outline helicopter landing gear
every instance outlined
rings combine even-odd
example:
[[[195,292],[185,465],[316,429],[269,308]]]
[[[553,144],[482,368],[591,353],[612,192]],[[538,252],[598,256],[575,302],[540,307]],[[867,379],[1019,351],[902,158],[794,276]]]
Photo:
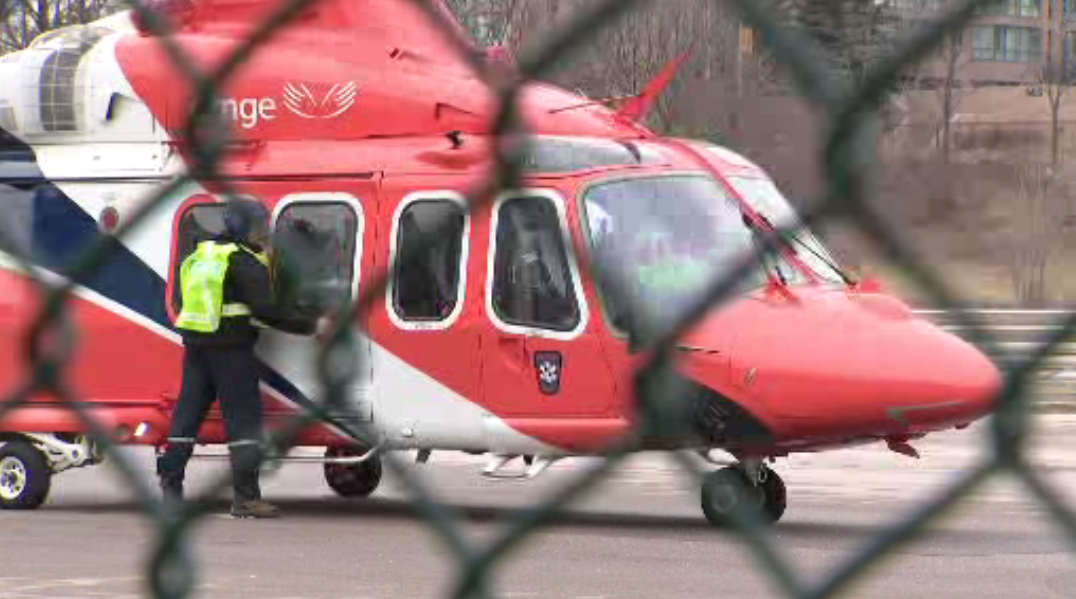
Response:
[[[49,493],[52,473],[46,456],[27,441],[15,440],[4,444],[0,449],[0,509],[35,509],[44,503]]]
[[[704,515],[710,523],[716,526],[727,526],[732,522],[734,513],[749,511],[766,523],[776,523],[784,514],[787,504],[787,492],[785,484],[781,477],[758,460],[746,460],[735,466],[728,467],[709,473],[704,479],[701,491],[701,505]]]
[[[380,458],[373,450],[369,450],[364,453],[350,448],[328,448],[326,452],[324,468],[325,479],[330,488],[340,496],[349,498],[360,497],[367,497],[375,491],[381,482],[383,470]]]
[[[96,445],[86,436],[37,433],[6,433],[0,437],[0,510],[30,510],[38,508],[46,501],[51,487],[52,476],[70,469],[92,466],[104,460]]]

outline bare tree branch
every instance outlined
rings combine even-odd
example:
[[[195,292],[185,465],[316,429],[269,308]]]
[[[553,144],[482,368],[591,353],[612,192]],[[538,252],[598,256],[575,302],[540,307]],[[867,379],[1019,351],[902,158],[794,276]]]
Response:
[[[76,24],[88,23],[100,18],[119,8],[114,6],[107,0],[5,0],[0,6],[0,53],[15,51],[25,48],[35,39],[42,34],[52,30]]]
[[[1037,79],[1044,92],[1050,112],[1051,129],[1051,164],[1056,167],[1060,161],[1059,148],[1060,126],[1060,111],[1063,99],[1067,91],[1076,80],[1076,73],[1067,57],[1067,53],[1063,52],[1060,57],[1054,57],[1051,53],[1041,64],[1037,65]]]

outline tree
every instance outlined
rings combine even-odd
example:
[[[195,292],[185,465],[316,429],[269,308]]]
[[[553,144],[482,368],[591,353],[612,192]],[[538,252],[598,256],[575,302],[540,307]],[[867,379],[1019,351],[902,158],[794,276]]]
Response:
[[[960,104],[974,89],[965,78],[965,68],[971,63],[970,44],[966,43],[964,29],[947,31],[934,51],[920,62],[910,67],[903,77],[901,96],[907,114],[929,115],[926,124],[930,130],[932,142],[941,160],[927,164],[919,164],[914,167],[918,172],[915,183],[930,200],[924,217],[928,221],[938,222],[952,216],[958,208],[956,187],[957,179],[950,170],[953,122]],[[898,5],[899,16],[905,29],[914,30],[929,26],[944,14],[943,5],[937,0],[903,0]],[[906,156],[915,156],[915,151]]]
[[[582,49],[564,58],[549,76],[556,83],[596,99],[621,98],[639,93],[651,79],[686,50],[691,50],[690,61],[684,64],[670,88],[659,100],[652,113],[652,122],[658,129],[670,131],[677,125],[688,104],[699,101],[692,92],[701,85],[723,82],[732,90],[734,80],[738,22],[733,15],[731,6],[711,0],[665,0],[658,2],[643,3],[610,25],[595,33]],[[503,45],[517,51],[523,46],[542,43],[549,28],[562,25],[576,14],[595,5],[595,0],[447,0],[448,5],[480,45]],[[729,102],[721,101],[706,109],[718,120],[728,110]],[[751,79],[751,65],[749,60],[743,80]]]
[[[959,79],[959,71],[970,62],[970,57],[966,51],[966,45],[963,41],[963,31],[947,33],[943,40],[940,56],[943,67],[943,74],[941,84],[937,91],[937,97],[939,108],[940,132],[940,140],[942,159],[943,164],[948,164],[950,160],[951,136],[951,125],[959,104],[972,89]]]
[[[1019,210],[1015,213],[1012,225],[1013,246],[1011,272],[1017,302],[1021,305],[1042,306],[1047,302],[1047,270],[1051,259],[1060,246],[1066,221],[1071,209],[1068,198],[1071,190],[1061,172],[1050,166],[1031,164],[1020,166],[1018,181]]]
[[[534,26],[539,26],[557,18],[562,2],[558,0],[445,0],[448,6],[479,46],[501,46],[516,49],[525,41],[526,33]]]
[[[26,48],[33,40],[43,33],[70,25],[91,22],[120,8],[114,0],[3,0],[0,10],[0,55]]]
[[[1051,52],[1043,62],[1037,66],[1036,78],[1043,91],[1043,96],[1047,100],[1050,113],[1050,147],[1051,165],[1056,167],[1060,161],[1059,150],[1060,128],[1060,110],[1063,99],[1067,91],[1076,81],[1076,65],[1071,64],[1067,51],[1063,51],[1060,57],[1053,56]]]
[[[784,0],[788,17],[792,24],[801,28],[816,43],[818,58],[834,77],[835,81],[843,85],[845,94],[860,89],[867,76],[876,65],[893,50],[896,41],[903,31],[896,0]],[[868,118],[869,129],[877,134],[876,140],[881,141],[892,125],[893,98],[899,91],[899,80],[883,93]]]
[[[894,0],[787,0],[786,6],[794,23],[803,28],[816,41],[829,68],[843,80],[857,86],[872,66],[892,48],[893,42],[901,30],[900,14]]]
[[[963,77],[965,68],[971,63],[971,56],[965,38],[965,29],[949,30],[943,35],[940,45],[931,55],[912,67],[904,78],[906,91],[929,91],[935,106],[936,122],[934,137],[936,146],[940,151],[943,165],[950,163],[951,131],[952,122],[961,101],[975,89]],[[945,5],[938,0],[902,0],[896,5],[903,29],[917,29],[927,27],[946,14]]]
[[[654,108],[651,121],[655,128],[665,132],[690,133],[676,130],[689,112],[707,111],[704,120],[714,124],[710,127],[728,132],[737,128],[736,116],[740,96],[751,93],[749,71],[736,61],[740,55],[739,21],[730,6],[708,0],[667,0],[663,2],[643,5],[598,37],[591,46],[590,59],[585,75],[576,79],[580,84],[592,87],[602,86],[607,96],[625,96],[639,93],[661,71],[685,52],[690,53],[670,87],[659,99]],[[707,97],[707,90],[722,89],[724,93]]]

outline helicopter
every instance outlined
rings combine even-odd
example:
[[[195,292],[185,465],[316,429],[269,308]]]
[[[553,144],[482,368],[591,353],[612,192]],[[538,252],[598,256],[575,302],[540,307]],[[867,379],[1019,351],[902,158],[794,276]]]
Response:
[[[657,323],[673,322],[716,279],[742,262],[775,227],[798,222],[795,210],[765,170],[732,149],[702,140],[662,137],[641,123],[677,65],[619,108],[538,81],[521,86],[517,109],[528,130],[520,184],[481,204],[470,195],[496,168],[498,95],[456,50],[471,43],[442,4],[447,31],[404,0],[325,0],[310,7],[256,52],[221,89],[213,109],[233,125],[233,138],[217,169],[233,192],[262,201],[272,214],[274,280],[280,282],[278,302],[301,314],[352,303],[385,272],[386,288],[356,319],[356,362],[346,404],[300,434],[296,446],[322,448],[326,483],[341,497],[365,497],[378,489],[384,452],[413,451],[422,463],[434,452],[459,451],[488,457],[481,474],[494,478],[533,479],[565,457],[601,455],[636,431],[641,415],[634,380],[647,355],[632,344],[632,308],[597,275],[596,263],[608,264]],[[784,233],[779,248],[755,260],[730,296],[699,319],[675,344],[675,365],[688,434],[640,439],[639,448],[731,455],[702,482],[700,504],[707,521],[720,525],[745,506],[770,523],[782,518],[788,489],[771,465],[776,458],[873,442],[915,456],[913,441],[933,432],[963,428],[991,413],[1001,376],[991,361],[971,345],[917,316],[905,302],[867,281],[853,282],[809,228]],[[0,58],[0,231],[0,389],[15,389],[27,369],[17,356],[40,305],[29,275],[50,282],[66,282],[80,255],[123,226],[146,197],[198,161],[185,127],[198,97],[151,29],[129,11],[91,23],[49,32],[25,50]],[[82,335],[69,370],[70,382],[118,443],[162,447],[178,393],[182,342],[174,327],[178,267],[199,241],[221,233],[227,195],[218,180],[195,180],[175,187],[126,235],[96,272],[76,285],[68,308]],[[0,419],[0,508],[35,509],[46,500],[54,474],[104,459],[82,422],[55,398],[42,394]],[[222,64],[274,7],[264,0],[157,0],[148,6],[170,19],[175,43],[207,72]],[[270,428],[311,407],[319,389],[316,339],[267,330],[257,345],[266,419]],[[223,421],[215,408],[198,437],[206,446],[225,443]],[[354,425],[372,431],[372,442],[360,443],[345,430]],[[289,262],[303,273],[289,283]],[[486,57],[503,61],[503,52],[492,48]]]

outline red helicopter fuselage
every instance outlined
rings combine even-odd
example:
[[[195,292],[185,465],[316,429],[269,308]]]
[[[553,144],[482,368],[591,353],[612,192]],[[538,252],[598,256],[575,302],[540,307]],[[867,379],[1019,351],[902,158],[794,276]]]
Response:
[[[353,446],[340,423],[366,425],[382,447],[552,456],[596,453],[622,440],[638,423],[634,376],[649,354],[633,352],[609,290],[594,282],[598,256],[615,256],[628,279],[680,290],[643,304],[660,321],[691,297],[679,272],[712,276],[727,271],[774,222],[789,222],[795,214],[762,169],[730,150],[709,143],[660,137],[621,113],[546,84],[527,84],[519,96],[519,112],[529,134],[521,184],[483,203],[474,195],[492,175],[496,96],[456,52],[467,44],[457,28],[445,33],[407,1],[337,0],[319,3],[256,50],[221,90],[213,105],[235,130],[216,175],[177,187],[123,242],[123,252],[79,288],[70,306],[81,333],[70,382],[123,442],[161,445],[179,387],[181,341],[172,326],[177,266],[202,236],[217,232],[225,189],[259,199],[272,209],[276,241],[293,254],[326,301],[354,300],[388,273],[388,287],[358,318],[360,353],[349,405],[339,411],[337,423],[310,428],[299,445]],[[978,350],[918,317],[895,296],[843,281],[832,259],[807,230],[794,236],[681,339],[676,352],[677,369],[688,385],[684,403],[692,435],[644,440],[644,447],[724,449],[744,460],[880,440],[898,449],[925,433],[967,425],[990,412],[1000,374]],[[0,176],[5,220],[28,233],[23,250],[41,277],[63,279],[77,255],[126,220],[142,199],[199,161],[185,127],[195,104],[193,87],[151,33],[140,31],[125,13],[96,24],[51,34],[0,69],[18,85],[0,95],[0,118],[16,149],[24,152],[18,177]],[[225,63],[274,3],[203,0],[183,20],[173,39],[205,74]],[[268,419],[272,426],[318,396],[314,340],[267,331],[259,347]],[[15,389],[28,372],[20,349],[39,302],[12,248],[0,264],[0,389]],[[86,428],[65,407],[42,395],[0,421],[7,434],[81,434]],[[453,223],[412,267],[400,268],[396,259],[439,214]],[[69,101],[46,96],[45,78],[65,56],[75,65]],[[215,412],[201,433],[205,443],[225,442],[223,424]],[[300,287],[290,301],[309,309],[315,295]],[[684,271],[655,266],[669,258]]]

